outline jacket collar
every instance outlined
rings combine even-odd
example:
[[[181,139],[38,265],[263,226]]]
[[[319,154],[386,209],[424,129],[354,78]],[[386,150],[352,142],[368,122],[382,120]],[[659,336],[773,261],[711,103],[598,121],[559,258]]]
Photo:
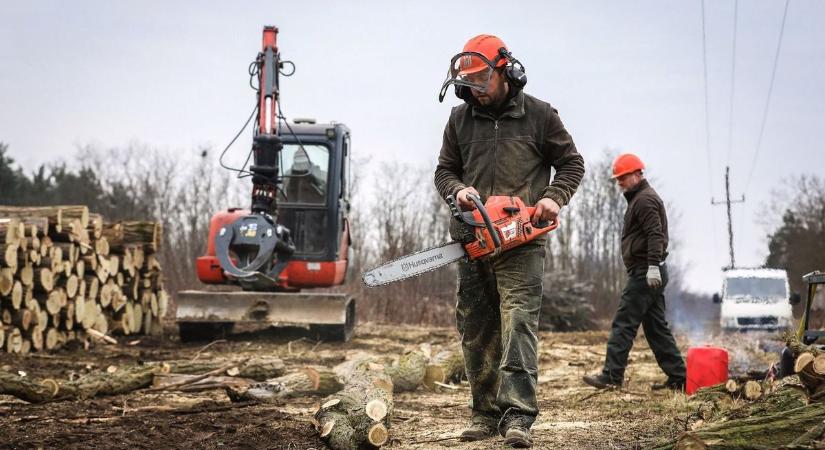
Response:
[[[646,179],[642,179],[635,187],[628,191],[623,193],[628,202],[634,197],[642,190],[650,186]]]
[[[525,113],[524,106],[524,97],[525,95],[522,90],[518,90],[515,95],[506,100],[504,104],[497,114],[487,108],[476,105],[472,105],[472,113],[473,117],[483,117],[495,120],[507,117],[517,119],[523,117]]]

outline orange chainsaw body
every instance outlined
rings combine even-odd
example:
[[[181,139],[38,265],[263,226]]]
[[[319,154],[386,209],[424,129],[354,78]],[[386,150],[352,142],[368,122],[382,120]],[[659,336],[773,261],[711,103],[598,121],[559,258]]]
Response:
[[[475,225],[474,229],[477,240],[464,245],[465,249],[470,260],[491,256],[524,244],[558,227],[558,220],[539,225],[547,225],[540,227],[532,224],[531,219],[536,207],[528,207],[519,197],[501,196],[490,196],[484,205],[492,225],[500,241],[500,247],[495,247],[495,242],[488,227]],[[474,221],[480,224],[485,224],[480,210],[476,208],[473,212]]]

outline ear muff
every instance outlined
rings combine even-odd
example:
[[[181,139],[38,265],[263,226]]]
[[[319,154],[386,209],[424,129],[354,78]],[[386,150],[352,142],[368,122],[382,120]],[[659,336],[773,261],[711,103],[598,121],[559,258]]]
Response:
[[[516,89],[523,89],[527,82],[526,72],[524,67],[506,48],[502,47],[499,50],[499,55],[507,61],[507,64],[504,69],[503,72],[508,82]]]
[[[460,85],[454,85],[456,97],[464,101],[473,105],[479,105],[478,100],[473,96],[469,87]]]

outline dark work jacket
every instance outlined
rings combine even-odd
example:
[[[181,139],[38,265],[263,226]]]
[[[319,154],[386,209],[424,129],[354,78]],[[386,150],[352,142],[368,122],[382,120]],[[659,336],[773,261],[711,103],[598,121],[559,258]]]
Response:
[[[444,132],[443,142],[434,176],[435,187],[442,198],[455,194],[464,187],[471,186],[477,189],[483,203],[491,195],[519,196],[527,205],[533,205],[542,198],[550,198],[561,206],[566,205],[577,189],[584,174],[584,161],[554,108],[549,104],[520,91],[506,102],[498,114],[482,108],[465,103],[453,108]],[[551,168],[557,170],[551,184]]]
[[[668,236],[668,229],[665,205],[655,190],[649,185],[648,181],[643,179],[637,186],[624,194],[628,204],[624,219],[621,245],[623,260],[628,271],[662,263],[667,256]]]

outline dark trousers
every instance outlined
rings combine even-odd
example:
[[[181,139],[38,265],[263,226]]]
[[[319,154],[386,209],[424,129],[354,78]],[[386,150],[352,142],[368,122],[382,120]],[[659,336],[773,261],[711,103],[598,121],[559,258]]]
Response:
[[[456,309],[457,327],[460,334],[466,370],[472,394],[474,417],[504,424],[516,419],[529,428],[538,413],[536,394],[538,359],[537,351],[539,314],[541,305],[545,250],[543,246],[528,244],[508,251],[496,257],[477,262],[460,262],[459,267],[459,285]]]
[[[629,354],[641,323],[646,338],[658,364],[668,377],[675,380],[685,380],[685,365],[665,317],[665,300],[663,292],[668,280],[667,269],[663,264],[660,269],[664,286],[652,290],[647,284],[646,278],[647,268],[642,268],[631,270],[612,324],[612,328],[607,347],[607,352],[603,372],[613,383],[620,384],[623,380]]]

